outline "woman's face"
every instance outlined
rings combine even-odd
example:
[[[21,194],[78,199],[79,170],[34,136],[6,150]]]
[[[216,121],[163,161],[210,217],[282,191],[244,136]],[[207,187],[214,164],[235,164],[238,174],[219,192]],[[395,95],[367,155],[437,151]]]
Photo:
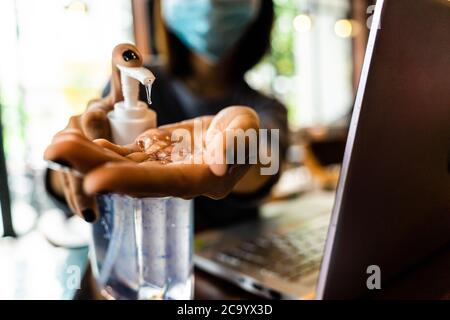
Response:
[[[163,20],[169,30],[174,33],[187,48],[206,59],[212,63],[216,63],[224,56],[231,51],[241,38],[258,15],[261,4],[261,0],[161,0],[161,7]]]

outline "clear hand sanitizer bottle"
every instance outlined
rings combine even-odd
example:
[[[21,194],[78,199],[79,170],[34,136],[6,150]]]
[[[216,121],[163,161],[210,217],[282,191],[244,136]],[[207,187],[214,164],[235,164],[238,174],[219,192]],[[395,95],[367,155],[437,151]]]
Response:
[[[109,194],[96,197],[102,217],[93,227],[92,264],[97,283],[104,297],[109,299],[191,299],[193,295],[193,220],[192,201],[173,197],[159,198],[135,198],[125,195]],[[154,74],[141,66],[131,67],[116,64],[120,75],[124,100],[117,103],[108,115],[111,127],[113,142],[123,145],[132,143],[137,136],[148,129],[156,127],[156,113],[148,107],[146,103],[138,100],[139,83],[146,86],[149,103],[152,84],[155,80]],[[136,48],[131,45],[119,45],[115,50],[131,51],[142,65],[142,60]]]

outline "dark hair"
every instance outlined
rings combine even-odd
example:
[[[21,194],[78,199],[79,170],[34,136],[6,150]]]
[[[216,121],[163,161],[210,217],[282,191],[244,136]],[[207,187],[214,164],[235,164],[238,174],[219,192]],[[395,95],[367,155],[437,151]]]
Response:
[[[225,63],[228,65],[230,73],[229,75],[231,80],[237,79],[241,79],[245,73],[258,63],[270,49],[271,35],[274,19],[274,8],[272,0],[261,0],[261,7],[258,15],[254,21],[235,47],[233,51],[224,58]],[[192,72],[188,57],[190,53],[189,49],[171,32],[163,26],[166,30],[168,46],[167,50],[168,66],[168,71],[172,74],[180,77],[189,76]]]

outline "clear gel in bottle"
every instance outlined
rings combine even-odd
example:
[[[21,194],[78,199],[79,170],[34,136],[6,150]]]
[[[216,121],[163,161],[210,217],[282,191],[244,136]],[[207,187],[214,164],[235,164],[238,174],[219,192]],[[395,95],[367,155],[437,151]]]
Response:
[[[192,249],[193,237],[193,222],[192,201],[173,197],[159,198],[137,198],[116,194],[110,194],[97,197],[101,217],[93,227],[92,257],[94,274],[101,292],[106,299],[139,299],[143,300],[166,299],[191,299],[193,295],[193,253]],[[116,64],[117,69],[120,73],[124,101],[118,102],[108,116],[111,127],[113,142],[122,145],[132,143],[138,135],[148,129],[156,127],[156,113],[148,107],[146,103],[138,100],[139,82],[146,87],[148,103],[151,104],[151,90],[155,77],[150,71],[141,66],[133,67]],[[130,45],[124,45],[123,57],[140,57],[136,48]]]

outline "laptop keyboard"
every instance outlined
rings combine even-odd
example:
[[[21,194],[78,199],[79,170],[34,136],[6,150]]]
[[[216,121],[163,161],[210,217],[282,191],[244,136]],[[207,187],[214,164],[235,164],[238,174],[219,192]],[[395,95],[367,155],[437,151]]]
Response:
[[[236,268],[243,267],[250,265],[259,269],[262,276],[269,275],[283,278],[288,281],[295,281],[304,275],[319,268],[323,254],[329,221],[329,217],[325,216],[317,219],[296,229],[283,234],[277,233],[268,234],[249,241],[244,241],[236,246],[226,248],[216,255],[216,260]]]

